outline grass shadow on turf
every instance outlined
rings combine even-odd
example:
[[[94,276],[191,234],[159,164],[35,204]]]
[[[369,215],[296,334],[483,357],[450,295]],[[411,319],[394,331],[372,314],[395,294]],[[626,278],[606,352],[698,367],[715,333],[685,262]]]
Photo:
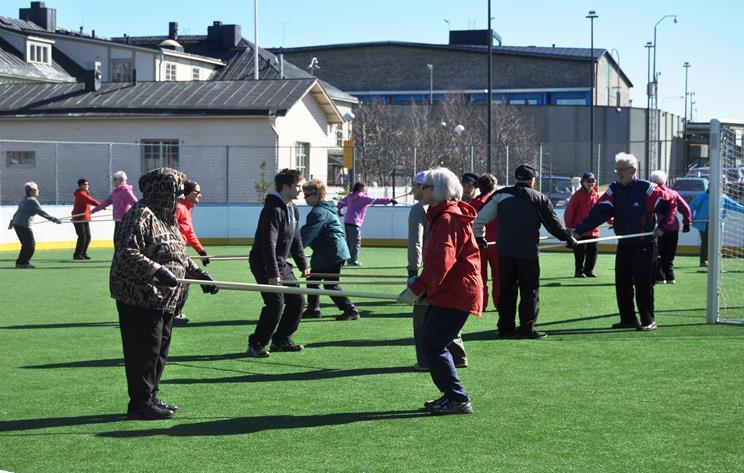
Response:
[[[357,422],[386,421],[397,419],[408,419],[431,416],[428,412],[421,410],[403,410],[399,411],[367,412],[301,416],[277,415],[232,418],[175,425],[167,428],[157,429],[117,431],[97,433],[98,437],[123,438],[156,436],[160,435],[179,437],[208,436],[213,437],[218,436],[251,434],[269,430],[280,430],[304,428],[312,428],[348,424]]]
[[[0,432],[11,432],[58,427],[65,427],[82,425],[111,423],[126,420],[125,414],[103,414],[101,415],[93,415],[73,417],[47,418],[12,420],[6,420],[0,421]]]
[[[353,377],[405,373],[415,373],[414,369],[410,366],[395,366],[393,367],[363,368],[349,369],[328,369],[326,368],[308,371],[288,373],[266,374],[249,374],[241,376],[226,377],[220,378],[201,378],[162,380],[161,384],[184,384],[188,385],[197,384],[251,383],[258,382],[301,381],[309,381]]]

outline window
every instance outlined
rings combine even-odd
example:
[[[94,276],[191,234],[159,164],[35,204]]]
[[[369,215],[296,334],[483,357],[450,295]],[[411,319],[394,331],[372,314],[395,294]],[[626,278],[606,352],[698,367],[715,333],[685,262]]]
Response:
[[[133,59],[111,59],[111,78],[112,82],[131,82],[133,79],[132,73],[133,69]]]
[[[201,80],[200,73],[200,69],[197,67],[193,67],[192,70],[192,80],[197,81]]]
[[[340,146],[339,147],[343,146],[344,136],[343,131],[340,127],[336,132],[336,146]]]
[[[38,63],[45,64],[51,64],[51,45],[31,42],[27,43],[27,58],[28,62]]]
[[[36,168],[36,151],[6,151],[6,166],[10,168]]]
[[[299,170],[304,176],[309,164],[310,144],[298,142],[296,145],[296,156],[295,169]]]
[[[179,168],[179,140],[141,140],[142,160],[142,172],[144,173],[157,168],[164,167]]]
[[[176,64],[168,63],[166,63],[165,74],[165,80],[168,81],[175,81],[176,79]]]

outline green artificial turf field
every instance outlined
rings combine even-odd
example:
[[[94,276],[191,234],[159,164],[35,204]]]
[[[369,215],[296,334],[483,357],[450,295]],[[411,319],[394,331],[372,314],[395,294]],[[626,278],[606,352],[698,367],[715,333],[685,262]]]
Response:
[[[323,318],[303,321],[294,339],[307,347],[302,353],[278,353],[261,360],[242,357],[261,305],[258,294],[225,290],[211,297],[195,289],[185,310],[192,322],[176,329],[161,389],[162,398],[181,407],[171,421],[135,422],[124,419],[127,399],[115,305],[108,295],[109,250],[92,250],[92,261],[71,261],[71,251],[39,251],[32,260],[37,270],[11,270],[16,253],[0,252],[0,353],[0,469],[16,472],[291,472],[312,471],[347,472],[493,472],[730,472],[744,469],[744,412],[741,359],[744,346],[744,327],[705,325],[705,276],[694,257],[677,257],[677,286],[656,286],[657,332],[648,333],[608,329],[617,320],[611,255],[600,255],[596,279],[574,279],[571,254],[542,255],[541,310],[538,329],[550,332],[546,340],[494,340],[496,315],[491,306],[482,318],[471,318],[463,331],[471,366],[459,373],[473,400],[473,416],[432,417],[420,409],[424,401],[439,396],[427,373],[413,372],[411,308],[377,300],[358,301],[362,320],[335,322],[338,311],[323,297]],[[379,269],[402,265],[405,250],[363,248],[361,272],[405,273],[403,269]],[[253,282],[245,262],[214,262],[207,268],[217,280]],[[402,287],[345,285],[345,289],[397,293]],[[210,254],[246,254],[246,247],[211,247]]]

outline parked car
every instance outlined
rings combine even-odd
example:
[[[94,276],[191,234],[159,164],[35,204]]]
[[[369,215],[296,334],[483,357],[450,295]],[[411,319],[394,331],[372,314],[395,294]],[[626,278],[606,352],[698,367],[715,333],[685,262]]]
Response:
[[[571,181],[571,177],[563,176],[542,176],[536,185],[538,190],[549,198],[554,207],[565,207],[573,192]]]
[[[682,177],[675,180],[671,188],[679,193],[682,198],[689,204],[695,196],[707,190],[708,186],[708,179],[701,177]]]
[[[744,168],[740,167],[724,167],[722,171],[725,178],[725,183],[740,183],[744,182]],[[697,167],[688,170],[686,177],[693,177],[710,179],[710,167]]]

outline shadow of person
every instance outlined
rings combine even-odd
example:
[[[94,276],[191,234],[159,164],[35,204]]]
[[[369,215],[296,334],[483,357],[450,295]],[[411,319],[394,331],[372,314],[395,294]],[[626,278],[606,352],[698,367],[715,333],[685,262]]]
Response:
[[[6,420],[0,421],[0,432],[13,432],[38,429],[84,425],[117,422],[126,420],[125,414],[103,414],[101,415],[94,415],[71,417],[47,418],[32,419]]]
[[[235,383],[267,382],[288,381],[308,381],[363,376],[393,374],[399,373],[414,372],[413,366],[395,366],[393,367],[361,368],[351,369],[331,369],[325,368],[307,371],[287,373],[265,374],[249,374],[237,376],[218,378],[184,378],[168,380],[163,380],[161,384],[212,384]]]
[[[157,435],[180,437],[211,436],[239,435],[255,433],[268,430],[280,430],[317,427],[348,424],[356,422],[363,422],[384,420],[407,419],[431,415],[427,412],[422,410],[403,410],[397,411],[342,413],[319,415],[296,416],[288,415],[277,415],[229,418],[216,420],[175,425],[171,427],[158,429],[115,431],[97,433],[98,437],[123,438],[157,436]]]

